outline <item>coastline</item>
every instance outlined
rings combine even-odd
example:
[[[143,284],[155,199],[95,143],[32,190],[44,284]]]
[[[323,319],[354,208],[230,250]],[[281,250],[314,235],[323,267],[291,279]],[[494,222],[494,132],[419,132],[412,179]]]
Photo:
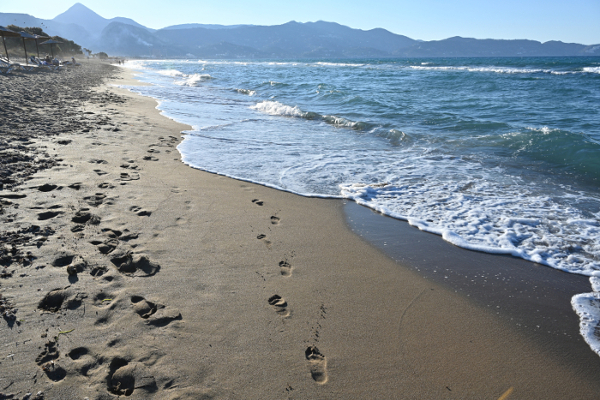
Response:
[[[36,258],[28,266],[9,266],[16,272],[1,281],[2,296],[15,304],[18,324],[2,323],[4,350],[14,356],[1,360],[0,392],[22,396],[42,390],[47,398],[116,398],[119,392],[131,389],[131,399],[266,398],[498,398],[512,389],[510,398],[594,398],[600,387],[586,365],[576,364],[567,353],[551,354],[529,336],[463,296],[402,266],[353,233],[346,223],[343,200],[308,198],[192,169],[181,162],[176,147],[186,127],[160,115],[153,100],[113,87],[110,81],[96,91],[106,94],[103,104],[83,104],[84,109],[111,122],[93,132],[65,131],[58,137],[37,140],[61,165],[36,173],[13,193],[28,196],[10,201],[11,227],[35,224],[55,230],[41,245],[28,248]],[[132,74],[121,70],[118,84],[132,84]],[[60,186],[47,192],[37,190],[45,184]],[[41,367],[53,360],[55,369],[44,372]],[[40,220],[41,213],[59,213],[53,217]],[[70,141],[67,145],[56,145],[57,140]],[[78,274],[67,274],[70,265]]]

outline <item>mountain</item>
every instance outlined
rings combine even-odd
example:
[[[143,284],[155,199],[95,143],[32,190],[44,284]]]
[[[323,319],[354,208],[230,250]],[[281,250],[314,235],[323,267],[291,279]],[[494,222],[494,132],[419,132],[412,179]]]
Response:
[[[80,3],[76,3],[69,9],[50,20],[40,19],[27,14],[0,13],[0,25],[8,25],[13,24],[26,27],[42,27],[44,31],[51,35],[56,35],[70,39],[83,46],[92,49],[96,52],[101,51],[105,48],[110,48],[111,44],[101,41],[102,32],[113,22],[131,26],[150,32],[156,31],[154,29],[147,28],[131,19],[120,17],[109,19],[104,18]]]
[[[231,26],[195,23],[169,26],[159,30],[150,29],[129,18],[120,17],[105,19],[79,2],[66,11],[51,20],[39,19],[27,14],[16,14],[0,13],[0,26],[13,24],[22,26],[41,27],[50,34],[67,38],[96,52],[103,51],[112,55],[132,57],[178,58],[183,57],[220,58],[376,58],[399,57],[509,57],[530,56],[600,56],[600,45],[588,46],[557,41],[541,42],[530,40],[513,40],[477,39],[457,37],[434,41],[418,41],[380,28],[368,30],[355,29],[332,22],[321,21],[302,23],[293,21],[276,26],[235,25]]]
[[[445,40],[422,42],[403,51],[396,53],[396,55],[406,57],[491,57],[538,56],[572,56],[585,55],[585,49],[589,47],[581,44],[565,43],[558,41],[551,41],[543,43],[531,40],[504,40],[484,39],[486,40],[458,37],[452,37]]]
[[[285,24],[274,26],[241,26],[236,28],[226,29],[191,28],[185,29],[163,29],[156,31],[155,35],[163,40],[181,48],[186,47],[192,54],[197,49],[212,45],[226,43],[237,46],[254,49],[256,54],[261,53],[270,57],[281,58],[314,57],[321,53],[323,57],[358,57],[364,54],[371,56],[390,56],[392,52],[410,47],[417,42],[405,36],[397,35],[383,29],[375,29],[367,31],[351,28],[335,23],[320,21],[316,22],[300,23],[292,21]]]
[[[189,24],[182,24],[170,26],[161,29],[167,30],[174,29],[185,29],[196,28],[217,29],[232,29],[240,27],[249,26],[254,26],[252,25],[228,25],[208,24],[191,23]]]

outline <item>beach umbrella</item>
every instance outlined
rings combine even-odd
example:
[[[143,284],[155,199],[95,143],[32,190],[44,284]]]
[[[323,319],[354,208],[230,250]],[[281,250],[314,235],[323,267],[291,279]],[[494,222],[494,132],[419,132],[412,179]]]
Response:
[[[35,38],[36,37],[31,34],[32,33],[22,32],[19,34],[21,35],[21,39],[23,39],[23,48],[25,51],[25,63],[29,64],[29,57],[27,54],[27,48],[25,45],[25,39],[30,40],[34,40]],[[36,45],[37,47],[37,43],[36,41]]]
[[[39,35],[35,34],[33,34],[36,45],[36,49],[38,58],[40,58],[38,43],[38,40],[47,39],[49,39],[49,37]]]
[[[36,48],[38,54],[38,58],[40,58],[40,49],[37,44],[38,39],[50,39],[49,37],[37,35],[33,35],[27,32],[21,32],[21,36],[23,39],[23,45],[25,45],[25,40],[35,40],[35,50]],[[27,58],[27,49],[25,49],[25,58]]]
[[[2,38],[6,55],[8,61],[10,61],[8,52],[6,46],[4,37],[19,37],[20,35],[19,33],[12,31],[7,28],[0,26],[0,36],[2,36]]]
[[[51,39],[46,41],[40,44],[43,44],[41,45],[50,44],[51,46],[52,59],[53,57],[54,59],[53,50],[53,45],[56,44],[61,44],[64,42],[60,42],[53,39]]]

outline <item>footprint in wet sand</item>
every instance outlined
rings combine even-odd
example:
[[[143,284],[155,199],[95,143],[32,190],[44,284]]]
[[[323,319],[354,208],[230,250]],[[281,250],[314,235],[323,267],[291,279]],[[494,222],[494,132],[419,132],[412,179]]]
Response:
[[[276,216],[271,216],[270,220],[273,225],[278,225],[280,222],[280,218],[279,218]]]
[[[261,234],[257,235],[257,237],[258,240],[263,240],[266,246],[270,249],[272,243],[268,240],[266,240],[266,235],[265,234]]]
[[[279,263],[281,275],[288,277],[292,275],[292,267],[290,263],[284,260]]]
[[[290,312],[287,308],[287,303],[285,299],[278,295],[273,295],[268,299],[268,303],[272,306],[278,314],[284,317],[290,316]]]
[[[259,206],[263,206],[264,204],[264,202],[258,199],[253,199],[252,202],[253,203]]]
[[[328,380],[327,371],[327,362],[325,356],[320,352],[316,346],[309,346],[305,351],[305,358],[309,361],[310,367],[310,372],[312,377],[317,383],[321,384],[325,384]]]

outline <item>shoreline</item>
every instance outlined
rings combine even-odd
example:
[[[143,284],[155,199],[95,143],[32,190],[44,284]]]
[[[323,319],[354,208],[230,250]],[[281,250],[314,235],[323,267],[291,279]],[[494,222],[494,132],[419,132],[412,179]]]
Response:
[[[119,81],[106,82],[98,91],[105,94],[103,103],[81,107],[109,124],[91,132],[67,131],[56,137],[37,140],[61,165],[37,173],[14,193],[27,197],[13,200],[7,215],[14,215],[10,227],[37,225],[56,232],[27,250],[35,257],[29,265],[10,265],[16,272],[1,281],[0,292],[18,308],[12,329],[2,322],[5,354],[0,363],[0,393],[15,393],[14,399],[42,390],[47,398],[76,398],[113,399],[131,389],[131,399],[260,398],[497,398],[510,391],[515,398],[595,398],[600,384],[586,373],[588,365],[573,365],[567,354],[550,355],[532,339],[463,296],[400,265],[351,231],[346,222],[343,200],[307,198],[189,168],[181,162],[176,148],[184,126],[160,115],[154,100],[110,86],[132,77],[121,70]],[[46,184],[58,186],[48,191],[38,190]],[[71,142],[56,146],[57,140]]]

